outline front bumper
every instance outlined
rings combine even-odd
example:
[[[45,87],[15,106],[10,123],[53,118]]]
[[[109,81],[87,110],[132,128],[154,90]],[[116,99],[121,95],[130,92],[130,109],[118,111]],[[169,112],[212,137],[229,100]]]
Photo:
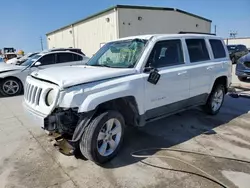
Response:
[[[29,106],[28,107],[24,101],[23,104],[24,110],[27,115],[34,123],[42,128],[44,128],[44,121],[46,117],[46,115],[40,113],[35,111],[31,108]]]

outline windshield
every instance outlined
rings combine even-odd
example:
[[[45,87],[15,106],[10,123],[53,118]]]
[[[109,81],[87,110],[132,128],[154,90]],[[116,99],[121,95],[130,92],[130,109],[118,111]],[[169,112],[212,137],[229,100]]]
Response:
[[[33,56],[34,57],[28,59],[21,64],[21,66],[28,66],[33,65],[31,64],[42,56],[40,55],[37,55]]]
[[[228,45],[227,48],[229,51],[234,51],[236,49],[236,45]]]
[[[108,43],[101,48],[88,62],[87,65],[96,66],[102,66],[114,68],[130,68],[134,67],[140,56],[148,40],[134,39],[133,40],[129,40],[112,42]]]

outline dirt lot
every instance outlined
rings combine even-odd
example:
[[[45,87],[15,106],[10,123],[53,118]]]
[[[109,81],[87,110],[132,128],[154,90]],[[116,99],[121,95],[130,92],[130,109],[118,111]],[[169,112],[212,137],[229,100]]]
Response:
[[[186,165],[170,159],[148,158],[139,159],[131,157],[130,153],[136,150],[155,147],[178,148],[227,157],[232,157],[241,159],[250,160],[250,99],[241,98],[235,99],[227,96],[223,107],[220,113],[216,116],[208,116],[198,109],[195,109],[185,112],[154,122],[139,130],[133,129],[127,129],[124,146],[118,157],[103,167],[100,167],[90,162],[63,155],[55,149],[49,141],[47,135],[38,127],[27,119],[23,111],[21,104],[22,96],[10,98],[0,98],[0,187],[15,188],[13,187],[30,188],[58,188],[91,187],[95,188],[108,187],[134,187],[138,188],[145,187],[167,187],[171,188],[190,187],[194,188],[199,187],[219,188],[220,186],[206,179],[196,175],[182,172],[179,170],[198,172]],[[234,187],[249,188],[250,182],[250,164],[197,155],[156,150],[152,152],[143,154],[162,155],[169,155],[186,161],[197,166],[218,179],[229,187]],[[158,166],[158,167],[149,166],[147,163]],[[178,169],[175,171],[166,169],[171,168]]]

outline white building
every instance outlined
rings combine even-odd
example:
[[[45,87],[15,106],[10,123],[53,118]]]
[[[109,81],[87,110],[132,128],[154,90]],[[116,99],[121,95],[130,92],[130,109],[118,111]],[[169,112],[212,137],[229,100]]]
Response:
[[[47,36],[47,40],[48,48],[71,47],[81,48],[84,53],[88,56],[92,56],[103,44],[112,40],[128,36],[144,34],[168,33],[191,32],[210,33],[211,29],[211,20],[174,8],[152,7],[138,6],[118,5],[78,21],[46,34]]]
[[[241,44],[245,45],[249,50],[250,48],[250,37],[245,37],[241,38],[229,38],[224,40],[226,44],[230,45]]]

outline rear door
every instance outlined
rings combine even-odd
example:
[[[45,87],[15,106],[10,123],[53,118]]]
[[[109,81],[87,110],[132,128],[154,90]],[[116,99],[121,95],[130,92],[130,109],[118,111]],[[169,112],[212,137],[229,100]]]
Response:
[[[227,55],[225,46],[222,41],[221,39],[208,39],[209,45],[210,43],[210,48],[212,52],[212,61],[211,66],[213,66],[213,68],[209,70],[211,77],[210,90],[212,89],[213,85],[214,82],[219,75],[228,75],[228,77],[230,77],[232,73],[231,72],[232,68],[232,64],[230,59]]]
[[[213,69],[213,64],[211,64],[211,62],[207,44],[204,38],[189,38],[185,39],[190,65],[189,63],[190,73],[190,98],[196,99],[194,101],[197,103],[203,102],[206,98],[206,96],[209,92],[210,85],[211,81],[211,77],[210,70]]]

